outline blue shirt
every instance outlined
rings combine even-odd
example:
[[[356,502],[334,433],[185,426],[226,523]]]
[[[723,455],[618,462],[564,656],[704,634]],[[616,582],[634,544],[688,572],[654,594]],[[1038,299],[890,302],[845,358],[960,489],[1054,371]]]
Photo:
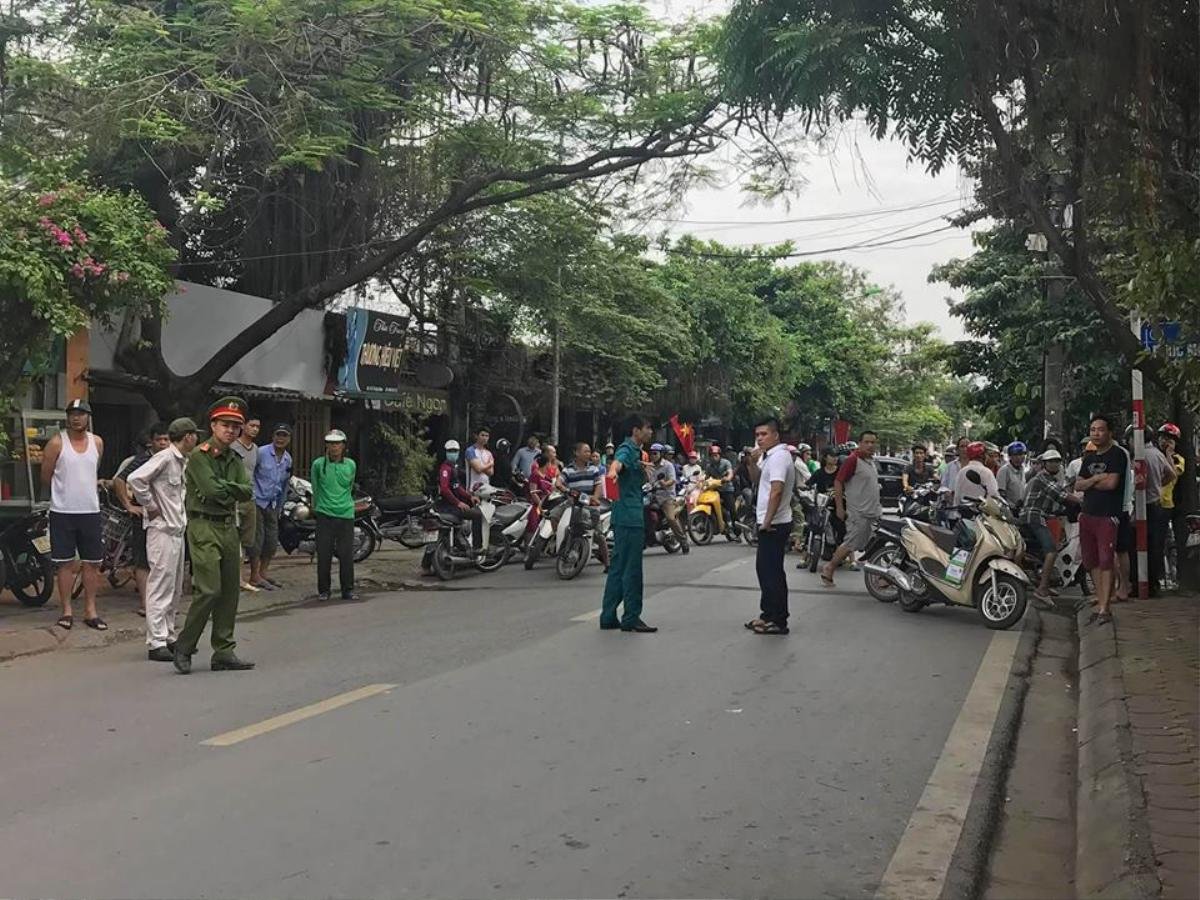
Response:
[[[286,498],[287,487],[292,473],[293,462],[290,454],[286,449],[281,459],[277,457],[274,446],[269,445],[262,448],[258,456],[253,478],[253,492],[256,505],[263,508],[281,508]]]

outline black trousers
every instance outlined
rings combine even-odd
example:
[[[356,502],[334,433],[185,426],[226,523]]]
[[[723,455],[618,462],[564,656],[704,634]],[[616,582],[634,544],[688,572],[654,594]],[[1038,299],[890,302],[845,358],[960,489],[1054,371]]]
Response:
[[[336,552],[339,560],[339,581],[342,594],[347,595],[352,592],[354,584],[354,520],[349,518],[338,518],[317,514],[316,521],[317,578],[318,592],[324,594],[330,592],[332,555]]]
[[[1147,518],[1149,569],[1149,582],[1151,592],[1157,593],[1160,589],[1165,573],[1167,530],[1170,526],[1170,512],[1163,509],[1159,503],[1147,504]]]
[[[759,531],[756,559],[756,569],[761,591],[760,607],[762,620],[785,626],[789,617],[788,600],[788,588],[784,566],[784,559],[790,534],[790,525],[775,525],[769,531]]]

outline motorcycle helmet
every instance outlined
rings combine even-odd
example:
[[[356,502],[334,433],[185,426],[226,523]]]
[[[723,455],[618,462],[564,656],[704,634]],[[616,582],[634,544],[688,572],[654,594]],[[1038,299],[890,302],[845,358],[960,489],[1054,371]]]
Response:
[[[987,450],[986,443],[979,441],[973,441],[968,444],[965,455],[967,461],[983,461]]]
[[[693,450],[688,454],[689,461],[698,461],[700,457],[699,451]]]
[[[303,521],[309,519],[311,516],[311,508],[306,504],[302,503],[298,503],[293,507],[292,514],[293,518],[297,521]]]
[[[1006,449],[1009,456],[1016,455],[1025,455],[1028,451],[1027,447],[1022,441],[1013,441]]]
[[[447,441],[444,445],[444,449],[448,451],[457,451],[461,449],[459,442],[452,439]]]
[[[814,449],[809,444],[805,443],[801,443],[795,448],[795,452],[802,453],[806,451],[810,452]]]
[[[666,443],[663,447],[663,451],[664,455],[669,456],[675,456],[675,451],[673,446]]]
[[[651,453],[656,452],[662,453],[664,450],[664,445],[656,442],[651,445],[650,450]]]
[[[1181,431],[1179,427],[1173,423],[1167,422],[1162,425],[1158,430],[1158,434],[1162,435],[1165,434],[1177,440],[1181,437]]]
[[[858,442],[851,440],[844,445],[847,452],[855,452],[858,448]]]
[[[1040,462],[1059,461],[1063,460],[1061,454],[1058,450],[1051,448],[1043,452],[1039,458]]]
[[[324,443],[345,443],[347,440],[345,433],[339,429],[333,429],[324,436]]]

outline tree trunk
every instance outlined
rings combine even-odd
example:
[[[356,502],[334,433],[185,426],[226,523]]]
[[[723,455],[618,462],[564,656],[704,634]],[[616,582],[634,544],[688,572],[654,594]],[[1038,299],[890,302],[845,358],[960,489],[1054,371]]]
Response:
[[[551,410],[551,433],[550,442],[557,447],[559,440],[559,414],[561,387],[561,350],[559,329],[557,321],[554,325],[553,340],[553,364]]]

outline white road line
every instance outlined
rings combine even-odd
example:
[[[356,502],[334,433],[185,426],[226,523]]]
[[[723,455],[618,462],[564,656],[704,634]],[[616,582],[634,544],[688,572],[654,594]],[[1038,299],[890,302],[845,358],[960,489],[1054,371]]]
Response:
[[[598,620],[601,614],[601,609],[596,609],[587,613],[572,618],[570,621],[575,622],[588,622]]]
[[[729,571],[747,565],[753,561],[754,557],[745,557],[747,558],[738,559],[721,565],[711,570],[708,574],[714,574]]]
[[[393,684],[371,684],[265,720],[201,741],[201,745],[221,747],[226,747],[316,716],[390,690],[397,686]]]
[[[707,572],[706,576],[716,573],[725,572],[746,565],[753,560],[751,557],[744,559],[738,559],[728,563],[723,564]],[[585,623],[598,620],[601,614],[601,609],[596,609],[592,611],[569,619],[573,622]],[[682,583],[678,586],[682,587],[689,583],[704,583],[703,580],[697,580],[692,582]]]
[[[933,900],[941,895],[954,851],[958,843],[1005,689],[1020,636],[1020,631],[996,631],[993,636],[972,685],[916,808],[894,853],[875,896],[881,900]]]

